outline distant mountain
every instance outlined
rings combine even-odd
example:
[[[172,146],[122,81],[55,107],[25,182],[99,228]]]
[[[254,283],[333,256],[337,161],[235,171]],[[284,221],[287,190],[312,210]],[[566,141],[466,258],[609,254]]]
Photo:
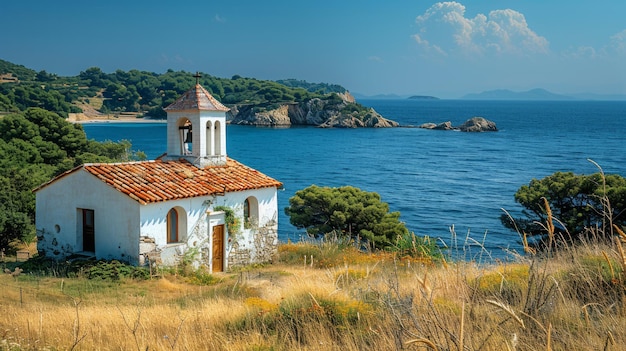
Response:
[[[534,89],[523,92],[516,92],[504,89],[486,91],[481,93],[469,94],[465,95],[462,99],[480,100],[574,100],[575,98],[570,96],[552,93],[544,89]]]
[[[417,95],[413,95],[415,96],[411,96],[407,99],[418,100],[439,100],[439,98],[433,96]]]

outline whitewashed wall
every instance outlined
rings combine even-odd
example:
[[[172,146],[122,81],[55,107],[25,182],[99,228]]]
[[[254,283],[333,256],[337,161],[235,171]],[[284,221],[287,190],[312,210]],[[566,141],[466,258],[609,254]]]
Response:
[[[53,183],[36,192],[36,224],[38,239],[38,250],[44,250],[47,256],[62,259],[74,252],[83,251],[82,230],[79,209],[94,209],[95,246],[95,256],[99,259],[119,259],[136,264],[138,260],[139,244],[137,239],[140,227],[138,222],[140,206],[137,202],[112,188],[84,170],[78,170],[57,180]]]
[[[195,249],[199,252],[195,259],[194,266],[204,265],[212,269],[212,228],[217,225],[225,223],[224,214],[213,209],[219,206],[226,206],[233,209],[235,215],[243,220],[243,204],[246,198],[253,196],[258,200],[259,218],[258,228],[269,224],[277,228],[277,192],[275,188],[268,188],[229,193],[224,196],[191,198],[151,204],[142,206],[141,213],[141,235],[155,240],[153,250],[158,251],[162,263],[168,265],[176,264],[189,249]],[[228,269],[229,256],[231,246],[237,242],[239,249],[249,249],[254,259],[256,250],[254,234],[256,233],[257,228],[245,229],[242,220],[237,237],[230,237],[226,229],[224,241],[224,270]],[[186,232],[180,237],[178,243],[167,243],[167,229],[166,217],[171,208],[176,208],[187,214]],[[276,239],[271,244],[276,245]]]
[[[78,170],[37,191],[36,224],[39,238],[38,247],[51,257],[62,259],[74,252],[82,251],[82,230],[79,226],[79,209],[93,209],[95,216],[95,256],[99,259],[118,259],[134,264],[145,264],[146,247],[140,249],[140,237],[150,238],[149,250],[158,252],[163,264],[176,264],[189,249],[197,249],[196,266],[206,265],[212,269],[212,227],[224,223],[224,213],[214,211],[215,206],[226,206],[233,209],[237,217],[243,219],[243,202],[249,197],[254,196],[258,203],[258,225],[245,229],[242,220],[237,237],[230,238],[226,229],[224,241],[224,270],[228,269],[229,256],[235,244],[238,251],[247,250],[250,262],[235,261],[242,264],[258,262],[256,258],[259,251],[259,228],[268,227],[271,233],[277,233],[277,190],[273,188],[260,189],[229,193],[224,196],[213,196],[190,198],[142,205],[104,183],[86,171]],[[167,214],[173,207],[186,214],[186,223],[177,243],[167,243]],[[265,246],[277,244],[277,236],[272,236],[270,242],[264,242]],[[58,225],[59,231],[54,230]]]
[[[189,248],[198,247],[209,244],[208,228],[206,218],[206,213],[215,197],[196,197],[164,202],[152,203],[141,207],[141,236],[148,237],[154,240],[154,250],[160,252],[160,258],[163,264],[170,265],[176,264],[179,260],[181,256],[185,254]],[[167,243],[167,214],[172,208],[176,208],[179,212],[179,221],[184,221],[179,236],[179,243]]]
[[[277,232],[278,221],[277,194],[276,188],[265,188],[231,193],[226,196],[218,198],[216,205],[220,205],[227,206],[233,209],[237,217],[243,218],[243,204],[246,198],[253,196],[258,200],[258,224],[251,228],[245,229],[242,220],[240,231],[240,235],[236,238],[230,238],[227,255],[232,253],[232,249],[235,244],[238,250],[249,250],[250,262],[244,263],[245,264],[260,262],[257,260],[259,248],[258,238],[259,228],[270,226],[273,232]],[[273,250],[277,244],[277,235],[272,240],[270,244],[274,246]]]
[[[226,121],[225,112],[221,111],[168,111],[167,116],[167,155],[172,156],[177,155],[181,155],[180,148],[180,134],[179,127],[176,122],[182,118],[187,118],[192,122],[193,128],[192,149],[195,156],[206,156],[206,144],[205,129],[209,120],[213,126],[219,120],[221,124],[220,137],[220,150],[222,150],[222,154],[226,155]]]

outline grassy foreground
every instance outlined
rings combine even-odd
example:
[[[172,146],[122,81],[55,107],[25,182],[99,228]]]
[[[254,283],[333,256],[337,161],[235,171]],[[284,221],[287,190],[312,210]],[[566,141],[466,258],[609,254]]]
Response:
[[[520,258],[517,262],[480,266],[470,262],[434,263],[386,254],[367,254],[329,244],[285,244],[280,247],[280,257],[272,264],[229,273],[210,275],[185,269],[163,272],[146,280],[114,280],[88,279],[80,274],[75,278],[59,278],[29,274],[4,274],[0,276],[0,350],[402,350],[623,350],[626,343],[626,258],[619,238],[611,245],[589,244],[563,249],[549,257]]]

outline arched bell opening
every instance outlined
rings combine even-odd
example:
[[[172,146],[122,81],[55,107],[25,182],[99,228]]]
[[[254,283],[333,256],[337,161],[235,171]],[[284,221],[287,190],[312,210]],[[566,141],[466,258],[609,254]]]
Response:
[[[206,149],[205,152],[207,156],[212,156],[213,154],[213,149],[212,151],[213,142],[212,144],[213,138],[213,132],[212,134],[213,125],[211,121],[206,122],[206,131],[205,129],[206,141],[205,145]]]
[[[192,124],[190,120],[186,118],[181,118],[178,123],[179,136],[180,154],[183,155],[191,155],[193,152],[193,141]]]
[[[221,128],[223,128],[222,124],[219,120],[215,122],[214,133],[214,155],[216,155],[221,156],[222,154],[222,146],[221,148],[222,140],[222,135]]]

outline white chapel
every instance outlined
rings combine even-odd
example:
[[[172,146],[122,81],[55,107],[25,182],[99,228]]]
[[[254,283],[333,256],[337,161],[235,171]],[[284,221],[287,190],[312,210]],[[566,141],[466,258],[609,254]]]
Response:
[[[84,164],[66,172],[36,188],[36,227],[40,254],[61,260],[76,255],[91,256],[97,259],[116,259],[136,265],[157,264],[174,265],[184,257],[191,260],[197,266],[205,266],[212,272],[224,271],[236,266],[269,261],[276,252],[278,240],[278,213],[277,190],[283,186],[280,182],[232,159],[227,156],[226,117],[227,108],[214,98],[206,89],[197,82],[195,86],[186,92],[165,109],[167,113],[167,152],[155,160],[106,164]]]

